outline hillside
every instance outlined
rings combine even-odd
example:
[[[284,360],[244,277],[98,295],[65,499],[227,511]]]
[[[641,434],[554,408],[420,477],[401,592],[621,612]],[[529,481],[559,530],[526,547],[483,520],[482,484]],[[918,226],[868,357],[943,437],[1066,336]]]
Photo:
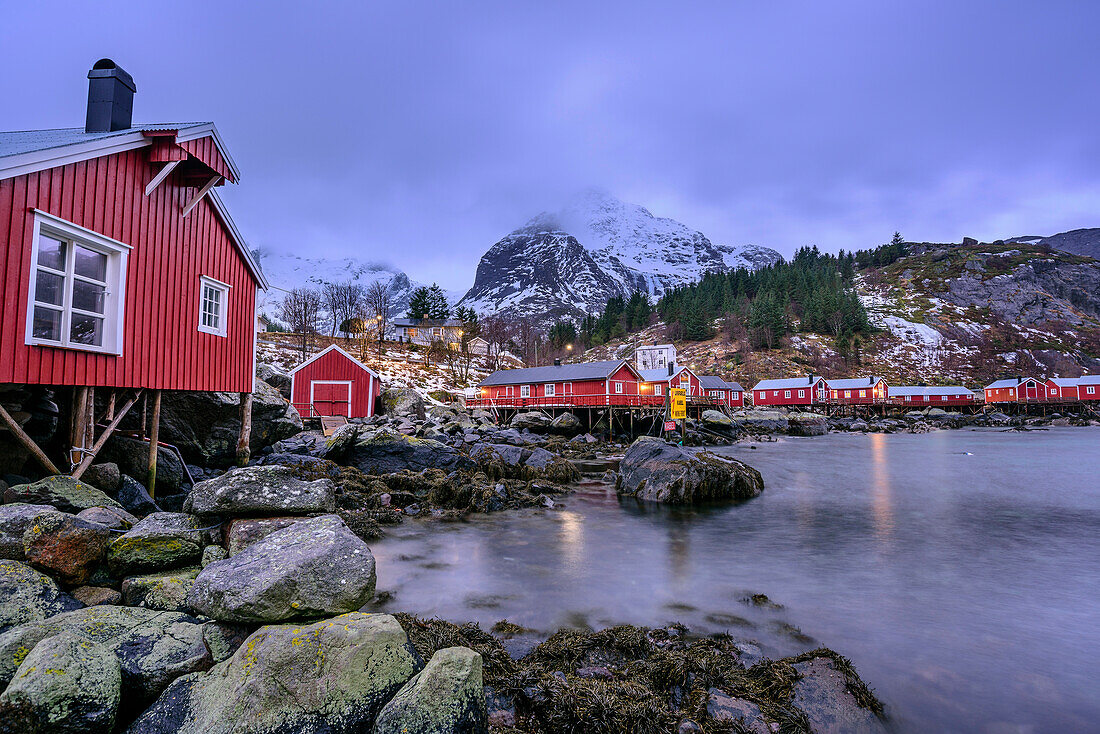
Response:
[[[749,387],[759,379],[812,372],[840,376],[880,374],[897,383],[963,383],[974,388],[1002,375],[1028,372],[1052,376],[1069,376],[1100,371],[1100,262],[1090,258],[1019,243],[922,246],[919,254],[902,258],[886,267],[863,270],[854,281],[875,331],[863,340],[858,360],[844,363],[828,336],[796,332],[784,339],[776,350],[752,350],[743,339],[731,339],[717,320],[718,336],[702,342],[677,341],[681,362],[703,373],[722,375]],[[630,357],[635,344],[665,341],[669,333],[660,322],[643,331],[586,352],[584,359]]]

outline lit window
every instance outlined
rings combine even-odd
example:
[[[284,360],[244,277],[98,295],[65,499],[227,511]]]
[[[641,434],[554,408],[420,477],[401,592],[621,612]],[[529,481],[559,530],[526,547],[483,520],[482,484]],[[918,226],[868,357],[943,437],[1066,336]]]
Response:
[[[224,337],[227,335],[227,314],[229,285],[205,276],[200,276],[200,305],[198,331]]]
[[[26,344],[51,345],[118,354],[122,351],[123,299],[128,246],[52,216],[36,211],[32,251],[33,272],[28,301]]]
[[[860,390],[859,393],[859,397],[864,398],[862,397],[866,397],[866,390]]]
[[[851,398],[851,392],[850,390],[846,390],[845,392],[844,390],[844,397],[847,398]]]

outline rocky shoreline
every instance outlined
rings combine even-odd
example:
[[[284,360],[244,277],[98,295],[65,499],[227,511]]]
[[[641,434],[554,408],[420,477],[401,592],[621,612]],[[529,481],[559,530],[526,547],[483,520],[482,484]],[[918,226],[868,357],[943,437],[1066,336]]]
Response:
[[[351,423],[332,435],[269,429],[250,467],[182,465],[154,497],[144,491],[125,462],[96,464],[81,481],[61,476],[32,481],[5,476],[0,521],[0,732],[120,732],[161,734],[236,732],[555,732],[884,731],[883,708],[843,656],[823,648],[790,659],[759,660],[729,636],[696,637],[681,626],[558,632],[520,657],[509,655],[506,644],[516,628],[502,621],[491,634],[473,626],[368,611],[377,604],[375,561],[369,546],[391,524],[418,517],[454,522],[465,515],[526,507],[553,509],[581,476],[576,466],[622,455],[609,478],[620,496],[671,504],[748,500],[765,489],[758,472],[742,463],[651,438],[609,445],[584,432],[576,417],[523,414],[503,428],[488,414],[424,404],[408,394],[392,396],[389,415]]]

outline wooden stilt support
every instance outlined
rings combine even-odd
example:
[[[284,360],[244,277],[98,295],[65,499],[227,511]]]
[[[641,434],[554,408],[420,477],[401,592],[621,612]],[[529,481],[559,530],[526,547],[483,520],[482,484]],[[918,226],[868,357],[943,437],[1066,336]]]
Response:
[[[60,474],[57,468],[41,449],[0,404],[0,418],[16,438],[35,458],[47,471],[53,474]]]
[[[156,466],[157,462],[161,400],[161,390],[153,390],[153,400],[149,440],[147,489],[150,497],[155,497]]]
[[[72,403],[72,421],[70,437],[70,456],[69,461],[74,464],[79,463],[81,454],[75,449],[81,449],[85,447],[84,439],[87,423],[86,419],[87,409],[87,386],[75,386],[73,390]]]
[[[250,458],[250,439],[252,416],[252,408],[253,396],[251,392],[240,393],[240,417],[241,427],[237,447],[236,457],[238,466],[246,466]]]
[[[141,393],[140,389],[131,400],[124,404],[122,408],[117,414],[113,416],[101,435],[95,442],[90,451],[84,455],[84,457],[79,466],[73,471],[72,477],[78,480],[94,460],[95,456],[113,433],[117,426],[125,416],[136,401]],[[114,398],[113,391],[111,398]]]
[[[115,417],[116,397],[115,390],[112,389],[109,396],[107,407],[107,412],[105,417],[108,422],[112,421]]]

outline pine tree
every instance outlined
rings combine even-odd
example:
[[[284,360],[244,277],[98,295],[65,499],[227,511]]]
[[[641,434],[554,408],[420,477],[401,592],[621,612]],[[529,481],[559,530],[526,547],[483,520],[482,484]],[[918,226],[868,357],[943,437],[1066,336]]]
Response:
[[[428,317],[431,305],[429,288],[425,286],[421,286],[414,290],[412,294],[407,312],[407,317],[415,319],[423,319]]]

